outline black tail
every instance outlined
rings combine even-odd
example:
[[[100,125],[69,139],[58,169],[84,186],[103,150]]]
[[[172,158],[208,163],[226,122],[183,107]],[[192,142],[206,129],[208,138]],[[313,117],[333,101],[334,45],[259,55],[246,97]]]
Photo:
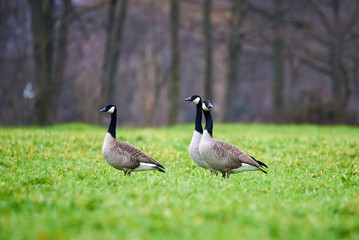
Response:
[[[252,156],[249,156],[259,164],[261,168],[259,168],[259,169],[265,173],[266,174],[268,173],[263,169],[262,168],[264,167],[268,168],[268,166],[262,162],[256,159]]]
[[[266,174],[268,173],[264,170],[265,169],[260,168],[259,167],[260,170]]]
[[[154,163],[159,167],[163,169],[164,169],[164,166],[162,165],[158,162]]]
[[[259,163],[259,165],[263,167],[263,166],[267,168],[268,168],[268,166],[262,162],[256,159],[252,156],[249,156],[258,163]]]
[[[165,173],[164,169],[160,168],[159,166],[155,166],[154,168],[161,172]]]
[[[262,162],[257,160],[256,161],[262,166],[268,168],[268,166]]]

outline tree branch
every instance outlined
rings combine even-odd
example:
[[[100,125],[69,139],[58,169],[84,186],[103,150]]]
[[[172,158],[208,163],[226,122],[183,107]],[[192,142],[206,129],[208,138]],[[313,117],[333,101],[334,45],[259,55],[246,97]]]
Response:
[[[321,66],[317,63],[312,60],[313,59],[305,58],[301,58],[299,62],[311,68],[316,71],[328,76],[332,75],[332,71],[331,71],[327,68],[323,66]]]
[[[312,7],[314,11],[318,16],[325,28],[328,34],[330,34],[334,31],[333,30],[330,24],[328,19],[324,13],[320,8],[315,1],[311,0],[307,0],[307,1]]]
[[[72,6],[71,10],[72,12],[72,16],[69,20],[69,24],[70,23],[76,20],[83,15],[87,14],[88,13],[96,10],[104,6],[104,0],[103,2],[93,5],[76,12],[76,11]]]
[[[348,24],[344,27],[343,32],[343,33],[350,32],[353,27],[358,23],[359,17],[358,13],[359,11],[359,1],[356,1],[356,4],[353,12],[352,15],[351,19]]]

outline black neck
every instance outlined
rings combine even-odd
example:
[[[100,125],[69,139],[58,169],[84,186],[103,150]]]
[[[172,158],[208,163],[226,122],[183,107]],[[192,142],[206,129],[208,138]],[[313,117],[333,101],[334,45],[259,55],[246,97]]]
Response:
[[[212,133],[213,131],[213,121],[210,111],[204,111],[203,110],[206,121],[205,130],[207,130],[207,132],[211,135],[209,136],[213,137]]]
[[[201,134],[203,133],[202,122],[202,103],[201,99],[197,105],[196,103],[196,113],[195,126],[195,130]]]
[[[110,133],[113,138],[116,138],[116,129],[117,113],[117,109],[115,109],[113,113],[111,115],[111,121],[108,129],[108,133]]]

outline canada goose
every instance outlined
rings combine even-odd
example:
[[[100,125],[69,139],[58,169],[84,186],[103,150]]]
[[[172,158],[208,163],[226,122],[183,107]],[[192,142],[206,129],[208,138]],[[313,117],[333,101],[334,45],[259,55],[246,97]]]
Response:
[[[213,130],[213,122],[210,110],[213,106],[207,99],[202,106],[206,121],[205,129],[199,146],[199,151],[202,158],[214,169],[222,173],[222,177],[225,178],[226,174],[228,179],[231,173],[237,173],[245,171],[261,171],[267,173],[263,168],[264,167],[268,168],[267,165],[257,160],[253,157],[243,152],[243,151],[231,144],[220,140],[215,139],[212,134]]]
[[[131,175],[131,172],[151,170],[157,170],[161,172],[165,172],[163,166],[155,160],[143,152],[139,149],[133,146],[128,143],[119,141],[116,138],[116,131],[117,109],[115,105],[108,105],[99,111],[111,113],[111,121],[107,133],[105,137],[103,146],[102,153],[107,162],[113,167],[122,171],[129,176]]]
[[[200,96],[198,95],[193,95],[193,96],[186,98],[185,97],[185,101],[189,101],[195,103],[196,105],[196,109],[195,128],[190,145],[189,146],[189,153],[192,159],[201,167],[206,169],[210,169],[211,173],[214,173],[214,170],[204,161],[200,155],[199,150],[199,146],[202,136],[203,132],[202,123],[202,100]]]

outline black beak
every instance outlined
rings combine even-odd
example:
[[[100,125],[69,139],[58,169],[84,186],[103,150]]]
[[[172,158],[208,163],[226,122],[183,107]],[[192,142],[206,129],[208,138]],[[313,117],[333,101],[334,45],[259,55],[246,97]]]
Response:
[[[102,108],[104,109],[99,110],[99,112],[107,112],[106,107]]]
[[[191,97],[189,97],[187,98],[183,99],[186,101],[191,101]]]
[[[213,108],[213,106],[210,102],[208,105],[209,108]]]

